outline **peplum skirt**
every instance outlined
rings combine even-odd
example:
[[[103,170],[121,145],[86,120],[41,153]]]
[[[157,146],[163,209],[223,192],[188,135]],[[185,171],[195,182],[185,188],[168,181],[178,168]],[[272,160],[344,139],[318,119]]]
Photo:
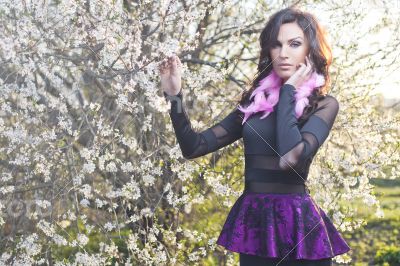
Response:
[[[308,193],[260,193],[249,191],[244,191],[231,208],[217,242],[220,245],[233,252],[255,255],[270,258],[280,258],[286,260],[294,260],[301,259],[316,260],[326,258],[332,258],[337,255],[348,252],[350,248],[323,210],[316,205]]]

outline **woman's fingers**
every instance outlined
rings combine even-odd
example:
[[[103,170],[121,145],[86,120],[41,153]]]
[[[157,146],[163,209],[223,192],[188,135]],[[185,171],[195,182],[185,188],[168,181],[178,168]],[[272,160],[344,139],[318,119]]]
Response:
[[[306,55],[305,62],[306,60],[306,64],[302,63],[299,64],[302,64],[304,67],[304,69],[302,73],[302,77],[305,79],[308,79],[310,75],[312,69],[311,67],[311,63],[307,56]]]
[[[313,64],[308,56],[305,59],[305,63],[300,63],[297,65],[295,73],[291,76],[288,83],[290,84],[294,84],[294,85],[296,88],[306,81],[310,78],[314,70]]]
[[[161,74],[169,73],[173,73],[179,68],[182,66],[181,61],[180,61],[178,56],[177,55],[173,55],[165,58],[158,64],[158,67]]]
[[[306,65],[304,63],[300,63],[300,66],[298,70],[298,74],[300,77],[304,77],[305,73],[307,69]]]
[[[308,70],[308,72],[310,72],[312,68],[312,64],[308,56],[307,55],[306,59]]]
[[[159,65],[160,70],[164,73],[169,67],[169,60],[170,59],[167,58],[163,59]]]
[[[178,65],[181,66],[182,64],[178,56],[176,56],[176,60]]]
[[[160,62],[162,63],[159,64],[159,69],[161,73],[164,73],[165,71],[165,61],[164,60]]]
[[[169,68],[169,64],[167,59],[165,59],[161,62],[160,66],[160,70],[162,74],[168,73],[167,72]]]
[[[314,70],[314,65],[311,59],[310,58],[309,56],[308,59],[310,63],[311,72],[315,71]]]
[[[175,56],[172,56],[171,59],[171,63],[172,69],[174,69],[175,70],[177,66],[177,62]]]
[[[307,55],[306,59],[307,63],[307,79],[310,78],[311,75],[313,71],[313,66],[311,61],[309,57]]]
[[[303,63],[301,63],[300,62],[299,67],[295,74],[296,75],[298,80],[298,84],[300,85],[306,80],[309,78],[309,66],[308,62],[307,65]]]

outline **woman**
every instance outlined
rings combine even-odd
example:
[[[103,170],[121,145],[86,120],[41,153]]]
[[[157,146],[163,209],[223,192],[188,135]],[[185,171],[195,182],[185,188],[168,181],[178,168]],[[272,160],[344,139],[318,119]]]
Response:
[[[326,93],[330,82],[328,70],[331,61],[331,53],[321,28],[311,14],[292,8],[286,8],[272,15],[260,36],[261,51],[258,68],[259,72],[250,89],[244,92],[238,106],[233,109],[222,121],[199,133],[193,131],[188,117],[182,104],[183,94],[181,87],[181,63],[175,55],[160,64],[161,83],[166,99],[171,101],[170,115],[177,138],[184,157],[189,159],[198,157],[217,150],[243,137],[245,156],[245,190],[235,203],[229,213],[217,242],[229,250],[240,253],[240,265],[262,265],[332,265],[332,257],[347,252],[350,248],[324,212],[313,201],[305,184],[312,160],[319,148],[328,136],[338,112],[339,104],[335,97]]]

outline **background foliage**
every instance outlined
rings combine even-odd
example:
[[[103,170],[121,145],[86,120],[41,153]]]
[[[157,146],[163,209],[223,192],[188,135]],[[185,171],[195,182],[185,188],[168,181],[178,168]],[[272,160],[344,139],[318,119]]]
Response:
[[[181,0],[167,1],[107,0],[9,1],[0,1],[0,174],[0,263],[5,264],[91,265],[129,263],[136,265],[236,265],[238,256],[214,244],[228,212],[243,188],[243,152],[241,140],[212,154],[193,160],[185,160],[180,153],[168,114],[169,105],[165,102],[159,86],[157,65],[164,57],[174,53],[178,54],[184,66],[185,104],[195,130],[204,130],[223,118],[235,105],[239,95],[254,78],[259,51],[258,37],[270,14],[289,4],[278,1],[247,1]],[[398,184],[379,190],[371,180],[395,181],[399,179],[399,119],[398,104],[386,108],[373,89],[399,67],[399,26],[397,2],[342,2],[298,1],[289,3],[315,14],[327,29],[334,54],[334,60],[331,71],[333,83],[330,93],[338,99],[340,106],[339,114],[329,138],[317,154],[310,170],[309,181],[313,197],[330,216],[337,227],[350,241],[353,251],[336,258],[337,263],[398,263],[399,256]],[[398,89],[394,83],[388,90]]]

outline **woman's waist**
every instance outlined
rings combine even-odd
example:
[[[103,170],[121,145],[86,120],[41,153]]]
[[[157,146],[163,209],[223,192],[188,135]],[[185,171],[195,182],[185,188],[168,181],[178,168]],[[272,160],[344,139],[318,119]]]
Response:
[[[288,171],[270,169],[250,168],[245,168],[244,172],[246,181],[255,181],[273,183],[280,183],[299,184],[303,184],[306,182],[308,173],[300,172],[292,170]]]
[[[249,181],[245,181],[245,192],[266,193],[300,193],[304,194],[308,193],[309,195],[309,190],[306,184],[305,183],[299,184],[291,183],[271,182]]]

